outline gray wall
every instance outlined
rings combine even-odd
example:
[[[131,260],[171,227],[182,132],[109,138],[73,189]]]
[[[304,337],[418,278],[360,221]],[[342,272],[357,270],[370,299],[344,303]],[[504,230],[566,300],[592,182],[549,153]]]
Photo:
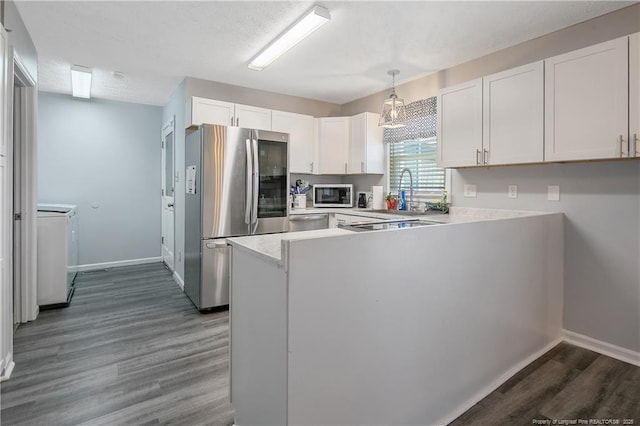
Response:
[[[503,167],[499,168],[454,170],[452,174],[452,200],[454,205],[463,206],[561,211],[565,213],[565,291],[564,324],[566,329],[603,341],[636,351],[640,351],[640,280],[638,268],[640,257],[640,193],[639,176],[640,164],[636,161]],[[396,87],[397,93],[408,102],[436,95],[439,89],[451,85],[640,31],[640,5],[637,4],[620,10],[523,43]],[[344,105],[342,115],[350,115],[366,111],[377,112],[388,92],[384,91]],[[561,202],[546,202],[547,186],[551,184],[558,184],[561,188]],[[478,197],[474,199],[462,197],[464,183],[477,184]],[[508,184],[518,184],[518,199],[507,199]]]
[[[69,96],[40,92],[39,97],[38,140],[38,201],[46,203],[66,203],[78,205],[79,219],[80,265],[160,257],[161,215],[161,151],[160,147],[162,112],[160,107],[100,100],[79,100]],[[99,208],[93,208],[91,203],[96,203]]]
[[[8,37],[9,45],[14,47],[14,54],[18,56],[33,79],[37,82],[38,78],[37,53],[35,46],[31,38],[13,1],[6,1],[4,4],[4,26],[8,33]]]

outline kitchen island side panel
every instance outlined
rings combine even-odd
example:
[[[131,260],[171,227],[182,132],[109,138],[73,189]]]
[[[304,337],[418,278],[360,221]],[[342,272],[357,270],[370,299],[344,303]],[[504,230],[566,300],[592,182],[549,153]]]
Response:
[[[289,242],[289,317],[288,424],[437,424],[450,421],[495,388],[519,367],[560,339],[561,295],[562,250],[556,250],[553,262],[547,257],[550,247],[562,247],[562,232],[556,232],[563,215],[556,214],[416,228],[396,231],[362,233],[318,240],[299,240]],[[319,265],[332,265],[318,274]]]
[[[234,245],[231,260],[230,340],[231,399],[235,412],[235,426],[259,425],[286,425],[287,337],[286,275],[282,267],[250,251]]]

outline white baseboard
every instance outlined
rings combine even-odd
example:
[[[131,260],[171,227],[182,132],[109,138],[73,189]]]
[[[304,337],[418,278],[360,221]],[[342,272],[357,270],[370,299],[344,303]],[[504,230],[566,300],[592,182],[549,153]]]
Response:
[[[523,360],[510,369],[476,394],[464,403],[460,405],[450,414],[434,423],[438,425],[446,425],[452,422],[467,411],[476,404],[494,391],[521,370],[560,343],[563,340],[559,338]]]
[[[173,274],[173,278],[175,281],[184,292],[184,282],[182,278],[178,275],[176,271],[174,271]]]
[[[162,262],[162,257],[152,257],[150,258],[144,258],[127,260],[110,262],[80,265],[78,267],[78,272],[97,270],[116,267],[125,266],[139,265],[153,263],[157,263]]]
[[[8,365],[3,371],[2,377],[1,375],[0,377],[0,382],[2,382],[9,379],[13,370],[15,366],[15,364],[12,359],[8,364]]]
[[[562,332],[563,340],[573,345],[585,348],[616,359],[638,366],[640,366],[640,352],[633,351],[625,348],[602,341],[580,334],[564,329]]]

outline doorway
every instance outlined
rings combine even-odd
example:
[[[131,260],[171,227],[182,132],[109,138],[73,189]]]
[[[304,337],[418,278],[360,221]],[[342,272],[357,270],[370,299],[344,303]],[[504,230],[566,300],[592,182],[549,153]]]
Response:
[[[13,207],[11,212],[13,220],[12,246],[13,250],[12,277],[13,287],[13,323],[15,328],[21,323],[34,320],[38,316],[36,270],[37,234],[36,165],[36,100],[37,94],[35,81],[31,76],[16,54],[12,51],[13,65],[9,78],[13,80],[12,125],[12,171]]]
[[[175,267],[174,264],[174,242],[175,238],[174,209],[175,199],[174,195],[175,189],[175,159],[174,117],[162,128],[162,227],[161,246],[163,262],[173,272]]]

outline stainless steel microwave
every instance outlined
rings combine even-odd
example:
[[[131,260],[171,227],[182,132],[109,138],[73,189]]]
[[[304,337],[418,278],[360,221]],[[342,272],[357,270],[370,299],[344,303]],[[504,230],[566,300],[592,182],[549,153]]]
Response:
[[[313,207],[336,207],[353,208],[353,184],[315,184],[313,187]]]

